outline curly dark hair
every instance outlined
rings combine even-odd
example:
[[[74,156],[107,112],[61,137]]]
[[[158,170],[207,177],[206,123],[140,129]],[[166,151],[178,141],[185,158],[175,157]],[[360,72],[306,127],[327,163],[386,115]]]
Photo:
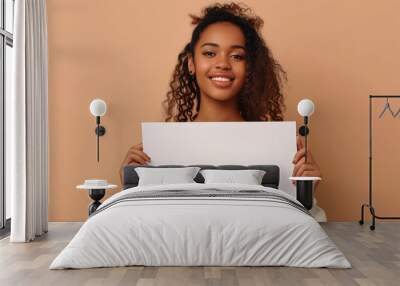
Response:
[[[189,55],[194,55],[195,46],[199,39],[201,34],[209,25],[219,22],[229,22],[239,27],[245,36],[246,64],[246,75],[245,82],[239,94],[239,109],[244,120],[249,121],[283,121],[282,113],[285,108],[282,91],[282,83],[286,78],[286,74],[278,62],[274,59],[270,50],[260,34],[264,21],[259,17],[254,15],[250,8],[243,4],[232,3],[224,4],[217,3],[204,8],[200,17],[191,15],[192,23],[195,27],[192,34],[191,40],[178,55],[178,61],[169,85],[170,89],[167,93],[167,98],[162,102],[167,116],[165,121],[176,121],[180,122],[193,121],[197,116],[201,105],[200,90],[195,77],[189,73],[188,62]]]

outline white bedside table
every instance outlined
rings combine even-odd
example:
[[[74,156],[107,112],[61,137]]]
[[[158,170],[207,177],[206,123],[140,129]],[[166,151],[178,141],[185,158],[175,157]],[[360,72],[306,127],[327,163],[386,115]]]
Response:
[[[89,191],[89,197],[94,201],[89,205],[88,209],[89,217],[93,212],[97,211],[96,210],[101,204],[100,200],[103,198],[107,189],[113,189],[117,187],[117,185],[110,184],[105,180],[85,180],[85,183],[76,187],[78,189],[84,189]]]

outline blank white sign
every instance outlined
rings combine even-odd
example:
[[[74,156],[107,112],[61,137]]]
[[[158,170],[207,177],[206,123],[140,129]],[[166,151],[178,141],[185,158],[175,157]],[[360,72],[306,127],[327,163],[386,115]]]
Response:
[[[283,122],[158,122],[142,122],[142,132],[144,152],[151,157],[150,165],[176,164],[180,165],[201,164],[221,165],[225,164],[250,165],[256,164],[269,165],[277,165],[280,169],[280,189],[295,196],[295,188],[288,178],[292,175],[293,167],[292,160],[297,150],[296,145],[296,122],[292,121]]]

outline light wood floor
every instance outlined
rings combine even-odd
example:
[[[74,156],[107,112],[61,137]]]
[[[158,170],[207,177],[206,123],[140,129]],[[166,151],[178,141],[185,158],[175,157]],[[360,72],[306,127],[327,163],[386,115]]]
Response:
[[[356,222],[352,223],[327,223],[322,226],[343,252],[352,264],[353,268],[348,270],[334,269],[314,269],[279,267],[130,267],[75,270],[48,270],[49,264],[79,229],[82,223],[50,223],[48,234],[31,243],[23,244],[10,244],[8,237],[0,241],[0,286],[35,285],[66,285],[70,286],[81,285],[131,285],[142,286],[165,285],[169,286],[190,285],[224,285],[228,286],[247,285],[342,285],[400,285],[400,223],[389,223],[379,222],[374,232],[369,230],[368,225],[360,226]]]

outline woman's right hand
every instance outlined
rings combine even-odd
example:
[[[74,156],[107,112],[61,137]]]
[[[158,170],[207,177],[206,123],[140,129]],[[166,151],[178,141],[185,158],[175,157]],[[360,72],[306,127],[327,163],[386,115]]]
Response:
[[[135,164],[145,165],[149,163],[151,159],[144,151],[143,153],[143,146],[142,142],[140,143],[132,146],[128,151],[121,165],[120,171],[120,175],[121,183],[123,183],[123,170],[126,165]]]

